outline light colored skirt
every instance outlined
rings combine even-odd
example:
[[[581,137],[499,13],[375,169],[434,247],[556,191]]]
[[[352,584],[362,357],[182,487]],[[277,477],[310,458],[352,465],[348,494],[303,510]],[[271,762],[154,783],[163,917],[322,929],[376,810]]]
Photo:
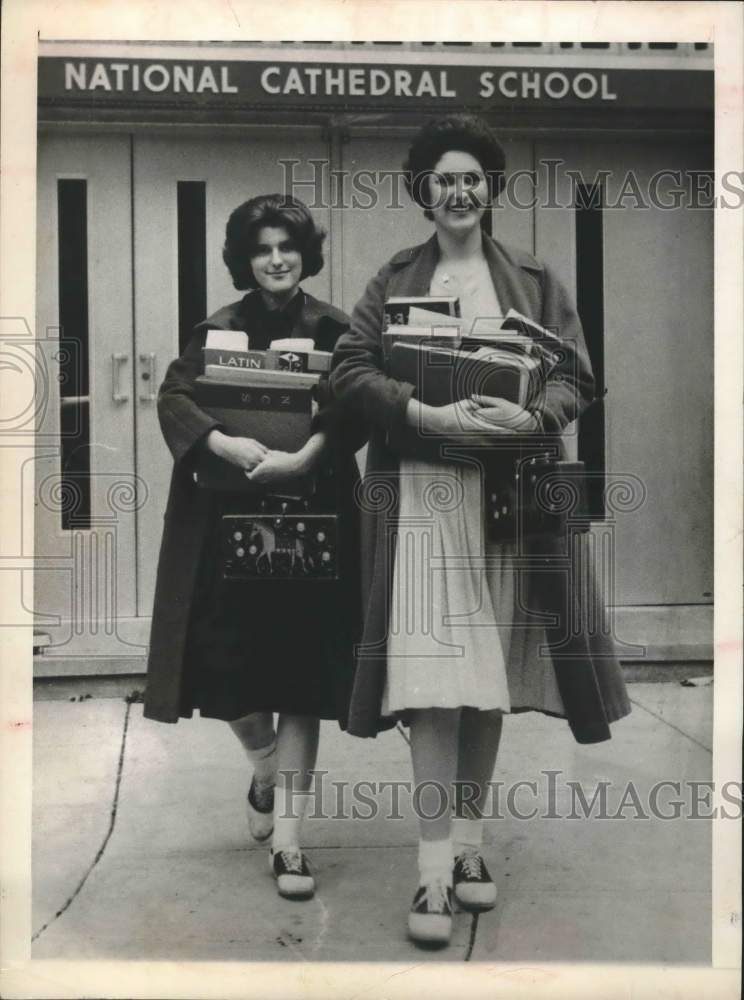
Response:
[[[542,626],[528,623],[524,615],[518,626],[514,624],[520,572],[513,566],[514,546],[510,543],[491,543],[485,539],[480,469],[405,459],[400,466],[399,530],[396,550],[387,652],[387,672],[382,711],[387,715],[407,709],[432,707],[449,708],[471,706],[482,710],[532,708],[566,716]]]

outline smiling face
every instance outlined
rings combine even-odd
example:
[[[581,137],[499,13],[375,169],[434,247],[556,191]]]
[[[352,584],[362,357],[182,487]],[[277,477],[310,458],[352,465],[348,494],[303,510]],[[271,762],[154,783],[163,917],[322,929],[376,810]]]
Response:
[[[463,237],[477,228],[489,202],[489,188],[486,176],[480,163],[472,154],[463,151],[451,150],[443,154],[435,165],[429,181],[429,198],[431,215],[438,229],[455,237]]]
[[[280,302],[287,301],[295,292],[301,278],[303,262],[301,253],[285,228],[266,226],[259,231],[254,252],[250,259],[251,267],[258,286]]]

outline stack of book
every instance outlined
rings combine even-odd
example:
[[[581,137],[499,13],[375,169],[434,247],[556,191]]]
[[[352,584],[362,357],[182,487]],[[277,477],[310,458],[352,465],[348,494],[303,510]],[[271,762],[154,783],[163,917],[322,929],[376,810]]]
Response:
[[[542,365],[539,358],[485,346],[454,348],[438,345],[395,343],[391,355],[391,372],[395,378],[416,385],[416,397],[428,405],[441,406],[476,395],[502,398],[524,407],[536,399],[542,385]]]
[[[422,297],[392,298],[387,300],[384,307],[383,351],[386,361],[390,361],[392,348],[395,343],[441,343],[445,344],[462,335],[462,322],[459,316],[459,305],[457,297]]]
[[[250,350],[247,335],[240,331],[209,330],[203,350],[204,374],[195,380],[195,402],[218,421],[228,435],[253,438],[269,449],[293,452],[302,448],[309,438],[314,404],[314,390],[321,378],[330,368],[330,352],[316,351],[311,340],[292,340],[274,341],[268,350]],[[240,469],[217,457],[206,448],[201,451],[196,470],[196,482],[205,488],[225,490],[251,490],[251,485]]]
[[[478,319],[467,336],[463,334],[463,323],[457,319],[457,300],[431,299],[437,304],[448,300],[450,311],[440,316],[426,305],[428,300],[420,299],[392,300],[385,306],[388,325],[382,335],[390,374],[396,379],[412,383],[416,388],[416,397],[429,405],[439,406],[467,398],[475,394],[502,398],[526,408],[535,401],[558,358],[559,337],[511,308],[505,317]],[[389,322],[390,315],[396,315],[407,321],[394,324]],[[421,326],[421,313],[428,313],[429,325]]]
[[[249,350],[247,334],[241,331],[210,330],[207,334],[203,355],[205,377],[219,381],[230,379],[234,382],[255,384],[294,385],[298,387],[312,387],[330,370],[331,352],[314,350],[313,340],[294,338],[273,341],[269,350]]]

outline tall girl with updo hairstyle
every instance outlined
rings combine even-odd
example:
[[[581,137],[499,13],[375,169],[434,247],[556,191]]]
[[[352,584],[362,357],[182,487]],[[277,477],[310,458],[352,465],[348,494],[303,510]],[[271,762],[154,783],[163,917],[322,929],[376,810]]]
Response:
[[[561,453],[560,435],[592,401],[595,387],[582,330],[573,302],[551,269],[529,254],[490,237],[481,224],[505,182],[505,153],[488,124],[472,116],[452,115],[427,123],[413,141],[405,166],[408,191],[435,228],[428,242],[399,251],[372,278],[336,346],[331,383],[338,397],[372,422],[366,473],[361,487],[364,630],[358,651],[349,722],[350,733],[369,737],[397,721],[408,726],[415,786],[420,790],[418,880],[408,918],[408,933],[419,944],[446,945],[451,935],[453,894],[462,908],[482,912],[494,907],[497,890],[486,863],[483,835],[504,714],[532,710],[567,720],[577,742],[590,743],[610,738],[609,724],[630,712],[622,675],[609,638],[589,628],[600,602],[594,587],[566,566],[564,538],[543,538],[538,561],[527,539],[491,540],[486,531],[485,466],[497,467],[507,489],[515,476],[511,448],[536,449],[544,444]],[[426,405],[417,399],[414,385],[390,376],[383,355],[384,304],[391,297],[456,296],[466,334],[481,317],[502,317],[511,308],[559,335],[558,362],[537,400],[526,409],[505,399],[478,395],[443,406]],[[497,819],[492,826],[496,851],[502,850]]]

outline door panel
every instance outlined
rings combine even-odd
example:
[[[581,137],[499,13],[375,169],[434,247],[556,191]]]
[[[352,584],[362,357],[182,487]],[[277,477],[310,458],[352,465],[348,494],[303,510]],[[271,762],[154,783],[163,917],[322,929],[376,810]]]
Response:
[[[127,136],[41,136],[38,147],[37,227],[37,334],[48,372],[49,395],[38,437],[35,466],[36,514],[35,610],[65,655],[120,652],[115,621],[135,614],[135,509],[141,498],[134,475],[132,375],[131,234],[130,142]],[[60,317],[77,317],[60,335]],[[70,256],[79,258],[80,272],[70,273]],[[75,202],[65,199],[74,181]],[[60,225],[67,227],[60,247]],[[63,422],[66,438],[59,438]],[[83,497],[89,490],[90,504]]]
[[[625,605],[710,603],[712,589],[713,397],[713,219],[711,210],[616,207],[603,210],[604,365],[607,390],[605,462],[609,474],[638,476],[647,494],[639,511],[616,515],[614,546],[618,603]],[[710,170],[706,150],[696,144],[623,140],[610,143],[539,143],[538,159],[565,159],[558,176],[558,200],[563,204],[568,192],[567,169],[579,170],[588,181],[600,170],[613,171],[606,184],[609,200],[615,200],[631,170],[641,192],[647,192],[652,175],[663,170]],[[573,209],[539,209],[536,217],[537,254],[554,266],[573,293],[576,286],[575,213]],[[670,200],[671,177],[660,188],[661,196]]]
[[[370,207],[348,203],[340,212],[341,250],[343,258],[343,285],[341,307],[349,314],[361,297],[368,282],[395,252],[427,240],[433,231],[432,224],[425,219],[421,210],[412,201],[394,175],[391,179],[376,178],[374,202]],[[395,135],[384,138],[355,136],[341,146],[341,167],[346,174],[363,178],[362,171],[400,173],[411,140]]]
[[[135,309],[138,407],[136,433],[137,469],[148,486],[148,503],[140,512],[138,527],[138,615],[151,615],[156,566],[172,464],[172,458],[162,438],[157,419],[155,391],[170,361],[178,355],[179,325],[177,185],[179,181],[200,181],[206,184],[206,294],[208,314],[246,294],[235,290],[221,256],[227,219],[234,208],[255,195],[284,191],[286,177],[282,159],[328,159],[328,145],[317,132],[310,136],[303,129],[302,136],[278,135],[240,138],[179,139],[168,137],[135,137],[133,170],[135,191]],[[327,264],[318,276],[303,282],[303,288],[322,299],[332,300],[330,268]],[[328,231],[330,225],[329,208],[320,207],[312,212],[317,222]],[[310,175],[301,162],[295,169],[298,177]],[[296,194],[301,198],[305,192],[298,188]]]

